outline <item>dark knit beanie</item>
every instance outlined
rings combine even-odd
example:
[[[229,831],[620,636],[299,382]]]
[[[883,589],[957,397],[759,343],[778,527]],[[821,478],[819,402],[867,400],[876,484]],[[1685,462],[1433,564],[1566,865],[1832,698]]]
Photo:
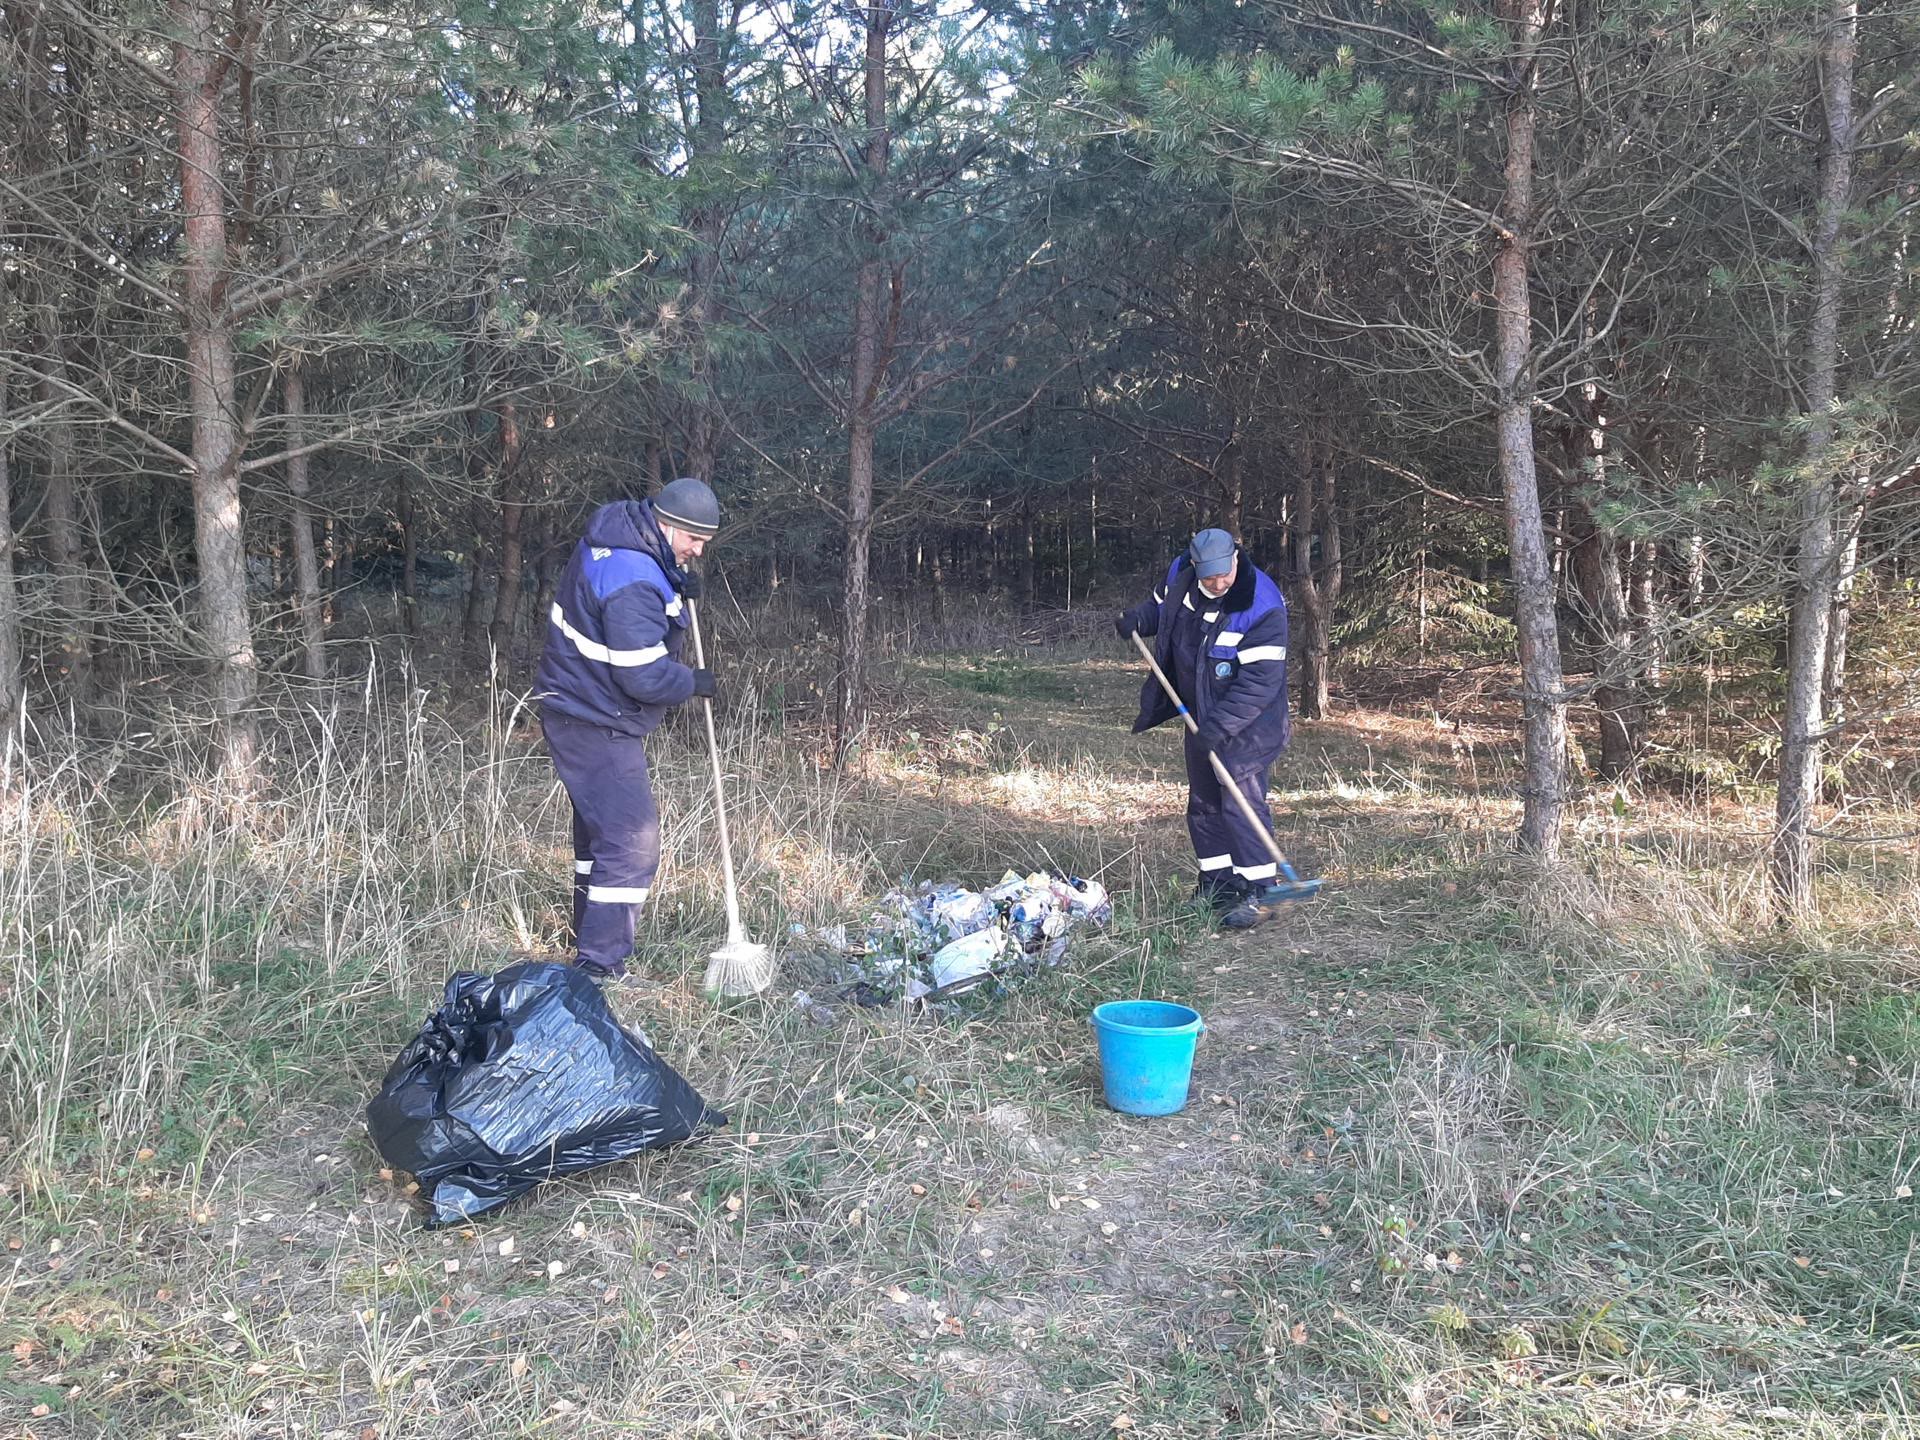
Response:
[[[652,501],[652,508],[659,522],[695,536],[710,538],[718,531],[720,517],[717,499],[708,485],[697,478],[684,477],[673,480],[664,486]]]

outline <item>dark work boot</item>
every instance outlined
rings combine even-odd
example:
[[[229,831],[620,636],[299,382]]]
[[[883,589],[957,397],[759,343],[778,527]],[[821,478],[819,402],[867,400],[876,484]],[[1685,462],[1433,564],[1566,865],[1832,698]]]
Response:
[[[1238,931],[1252,930],[1262,924],[1276,913],[1277,906],[1266,903],[1259,894],[1249,894],[1242,899],[1240,903],[1223,916],[1220,923],[1222,929]]]
[[[1231,872],[1204,872],[1197,883],[1192,898],[1194,903],[1208,907],[1217,918],[1228,914],[1240,904],[1244,896],[1243,886]]]

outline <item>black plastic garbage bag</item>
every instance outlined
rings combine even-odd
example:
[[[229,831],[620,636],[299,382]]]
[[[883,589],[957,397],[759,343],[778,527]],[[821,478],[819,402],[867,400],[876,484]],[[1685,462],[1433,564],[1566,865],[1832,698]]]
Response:
[[[710,1109],[692,1086],[638,1037],[619,1026],[594,980],[572,966],[537,961],[513,966],[491,977],[464,971],[448,979],[442,1004],[398,1057],[366,1110],[374,1146],[389,1164],[414,1176],[432,1203],[430,1226],[454,1222],[488,1212],[543,1181],[623,1159],[728,1123],[725,1115]]]

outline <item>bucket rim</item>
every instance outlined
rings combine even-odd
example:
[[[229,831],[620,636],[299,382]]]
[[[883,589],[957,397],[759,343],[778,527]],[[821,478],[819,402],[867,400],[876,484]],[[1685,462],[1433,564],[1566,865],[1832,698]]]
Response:
[[[1176,1036],[1191,1033],[1204,1033],[1206,1026],[1199,1012],[1192,1007],[1169,1001],[1147,1000],[1118,1000],[1101,1003],[1095,1007],[1090,1017],[1090,1023],[1095,1026],[1121,1033],[1144,1036]],[[1183,1012],[1190,1018],[1175,1025],[1139,1025],[1116,1019],[1104,1012],[1116,1007],[1149,1004]]]

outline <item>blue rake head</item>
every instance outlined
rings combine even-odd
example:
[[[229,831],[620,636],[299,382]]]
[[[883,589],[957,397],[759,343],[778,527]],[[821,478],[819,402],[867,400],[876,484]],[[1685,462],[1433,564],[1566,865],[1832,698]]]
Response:
[[[1326,882],[1318,879],[1302,879],[1294,873],[1294,868],[1281,859],[1281,877],[1263,889],[1260,894],[1260,904],[1285,904],[1290,900],[1310,900],[1319,894],[1319,887]]]
[[[1260,895],[1261,903],[1276,904],[1310,900],[1316,897],[1324,882],[1319,878],[1302,880],[1287,866],[1283,878],[1268,886]]]

